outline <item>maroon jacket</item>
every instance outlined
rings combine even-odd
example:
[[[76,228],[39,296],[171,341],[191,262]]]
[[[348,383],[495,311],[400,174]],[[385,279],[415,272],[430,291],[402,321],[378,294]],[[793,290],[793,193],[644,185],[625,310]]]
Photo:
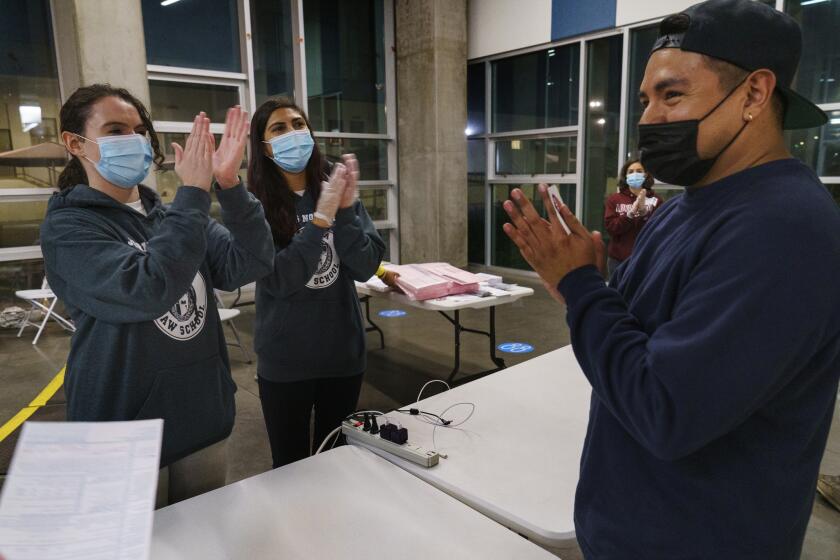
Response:
[[[652,211],[643,216],[635,218],[631,218],[626,215],[630,210],[637,197],[631,191],[629,187],[622,186],[619,192],[611,195],[607,199],[605,205],[605,228],[610,236],[608,251],[608,256],[622,262],[626,260],[632,252],[637,235],[663,201],[660,197],[648,190],[648,197],[647,204]]]

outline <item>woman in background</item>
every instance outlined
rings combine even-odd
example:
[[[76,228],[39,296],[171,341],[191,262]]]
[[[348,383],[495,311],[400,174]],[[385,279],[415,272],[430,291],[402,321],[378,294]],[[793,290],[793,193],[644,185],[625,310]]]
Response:
[[[610,235],[607,264],[609,278],[619,265],[630,257],[638,234],[662,202],[661,198],[653,193],[654,178],[647,173],[638,159],[630,159],[621,168],[618,181],[619,191],[607,198],[605,205],[605,228]]]

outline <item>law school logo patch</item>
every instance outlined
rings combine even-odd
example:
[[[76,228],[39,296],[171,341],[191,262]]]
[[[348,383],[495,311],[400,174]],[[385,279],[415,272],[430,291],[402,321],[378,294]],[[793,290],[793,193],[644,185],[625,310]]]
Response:
[[[322,252],[315,272],[305,286],[312,289],[321,289],[326,288],[333,284],[338,278],[340,262],[334,244],[334,235],[332,230],[328,230],[322,238],[321,244]]]
[[[207,293],[205,280],[199,271],[195,277],[189,289],[173,306],[166,314],[154,321],[155,325],[166,335],[178,341],[190,340],[200,333],[206,321],[207,309]]]

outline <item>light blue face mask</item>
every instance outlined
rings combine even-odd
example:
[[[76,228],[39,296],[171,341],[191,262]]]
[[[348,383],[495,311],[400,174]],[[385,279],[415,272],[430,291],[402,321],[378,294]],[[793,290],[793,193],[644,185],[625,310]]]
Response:
[[[140,183],[148,174],[153,158],[151,147],[147,137],[137,134],[106,136],[92,140],[80,135],[76,135],[99,145],[100,158],[98,162],[94,162],[85,157],[94,164],[96,169],[103,178],[110,183],[124,189],[131,189]]]
[[[638,188],[642,187],[645,182],[646,178],[646,174],[639,172],[635,172],[626,175],[626,181],[627,185],[633,188]]]
[[[277,136],[266,142],[271,146],[273,155],[272,159],[276,164],[284,170],[291,173],[299,173],[305,169],[311,156],[314,145],[314,141],[308,129],[296,130]]]

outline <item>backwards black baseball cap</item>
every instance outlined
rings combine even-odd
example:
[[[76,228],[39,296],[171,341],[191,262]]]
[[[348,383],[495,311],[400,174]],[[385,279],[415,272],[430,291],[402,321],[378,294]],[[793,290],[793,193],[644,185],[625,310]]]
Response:
[[[792,17],[755,0],[709,0],[692,6],[680,13],[688,18],[688,29],[681,33],[668,32],[667,18],[660,27],[660,35],[651,52],[664,48],[676,48],[705,55],[728,62],[749,72],[761,69],[769,69],[775,74],[777,81],[776,89],[784,99],[785,105],[783,129],[795,129],[817,127],[827,123],[828,116],[813,103],[790,88],[799,63],[802,47],[802,38],[800,26]]]

